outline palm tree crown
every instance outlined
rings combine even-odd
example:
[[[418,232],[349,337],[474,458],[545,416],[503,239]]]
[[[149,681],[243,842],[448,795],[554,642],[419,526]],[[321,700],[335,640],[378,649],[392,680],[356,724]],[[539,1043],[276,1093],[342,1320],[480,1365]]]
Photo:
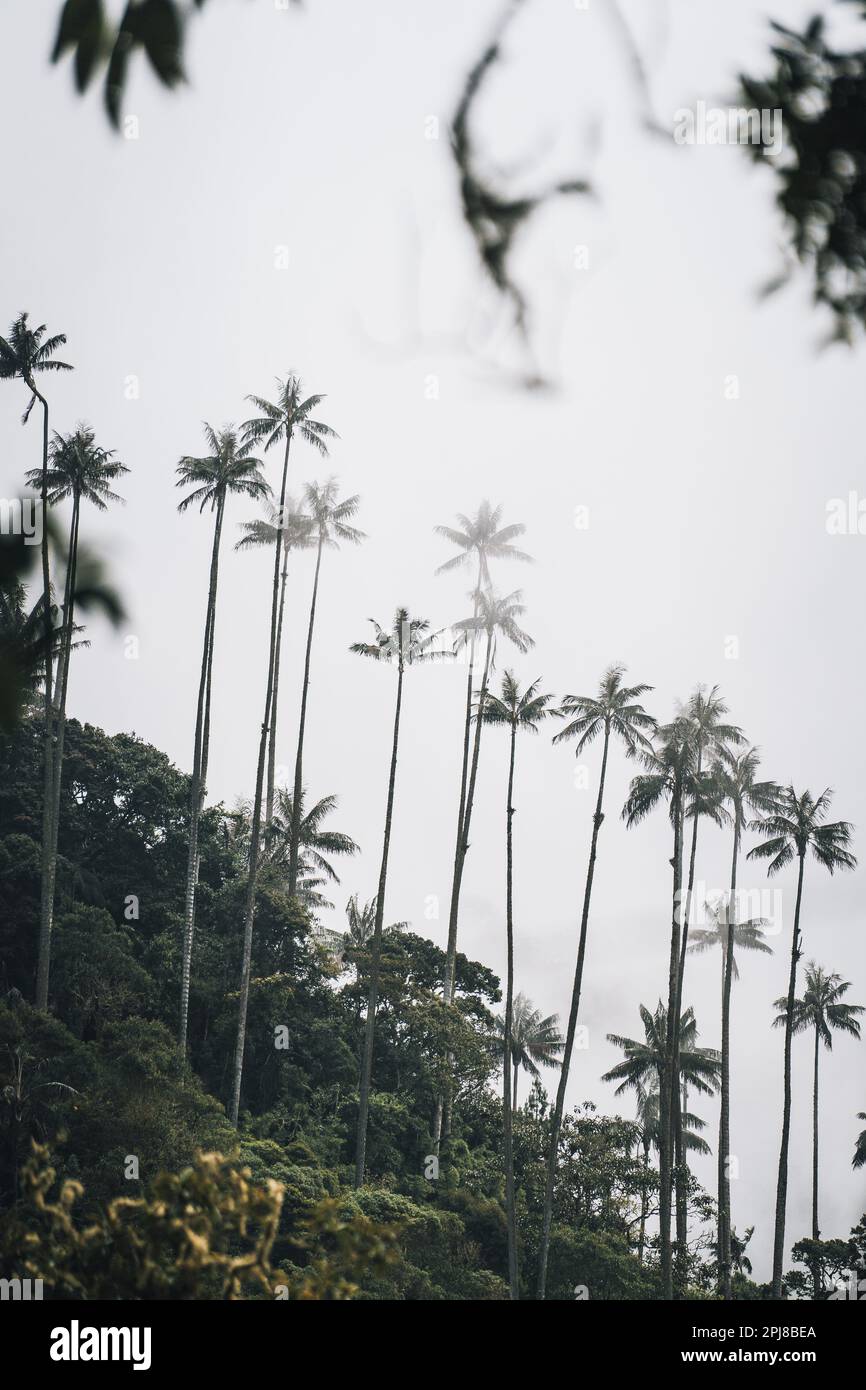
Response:
[[[89,502],[99,510],[106,510],[109,503],[119,503],[124,500],[109,489],[108,483],[130,471],[116,457],[116,451],[104,449],[96,444],[93,430],[84,423],[78,425],[74,433],[64,436],[55,432],[50,446],[47,474],[48,501],[53,504],[71,497]],[[40,488],[42,480],[42,468],[30,470],[25,477],[30,488]]]
[[[656,723],[638,701],[653,688],[645,683],[626,688],[622,683],[625,667],[614,664],[604,672],[596,696],[566,695],[556,714],[568,722],[552,740],[557,743],[576,738],[576,757],[603,731],[615,733],[622,739],[630,756],[640,752],[651,753],[652,747],[645,733],[655,731]]]
[[[205,439],[212,453],[204,457],[183,456],[176,467],[178,488],[192,488],[177,506],[180,513],[197,504],[201,514],[207,506],[214,511],[229,493],[237,493],[251,498],[262,499],[270,496],[270,488],[261,472],[260,460],[246,453],[238,438],[237,431],[229,425],[217,432],[205,421],[203,428]]]
[[[727,954],[729,924],[728,919],[729,913],[726,894],[721,900],[706,903],[706,910],[713,923],[711,927],[691,929],[688,947],[689,953],[702,953],[717,947],[721,948],[723,963]],[[770,954],[773,948],[766,941],[765,933],[766,919],[752,918],[745,922],[729,923],[735,949],[732,964],[732,974],[735,979],[740,978],[736,957],[736,951],[741,949]]]
[[[71,365],[55,358],[54,353],[67,342],[66,334],[59,334],[46,338],[46,325],[30,328],[28,322],[28,312],[21,312],[10,326],[7,337],[0,336],[0,379],[21,379],[32,391],[31,399],[23,417],[26,422],[36,398],[37,392],[34,378],[39,374],[48,371],[68,371],[73,369]]]
[[[276,378],[276,402],[271,402],[255,395],[248,395],[246,399],[259,410],[261,414],[246,421],[242,427],[244,446],[263,444],[264,453],[277,443],[286,441],[287,435],[299,437],[325,458],[329,454],[328,441],[340,437],[330,426],[312,417],[311,412],[326,398],[320,394],[304,398],[301,381],[297,375],[289,373],[285,381]]]
[[[307,870],[314,870],[325,880],[338,884],[340,880],[330,861],[331,856],[351,856],[359,853],[359,846],[349,835],[326,827],[322,824],[338,807],[338,796],[327,795],[307,808],[305,788],[300,800],[300,835],[301,856]],[[272,834],[275,846],[271,856],[272,861],[279,860],[283,853],[287,853],[293,808],[293,795],[288,789],[278,788],[276,794],[276,808],[272,826]]]
[[[429,633],[429,620],[411,618],[407,609],[402,607],[397,609],[390,629],[384,628],[373,619],[369,620],[374,630],[374,640],[369,643],[355,643],[350,645],[350,652],[376,661],[397,664],[400,669],[423,662],[442,658],[445,654],[435,647],[440,632]]]
[[[508,559],[531,563],[531,557],[512,543],[527,530],[523,524],[502,525],[502,506],[492,507],[489,501],[483,499],[474,517],[457,514],[458,528],[439,526],[434,528],[436,533],[457,546],[457,553],[437,568],[437,574],[464,567],[475,560],[478,566],[479,589],[489,587],[491,582],[489,564],[490,559]]]
[[[618,1096],[630,1088],[638,1092],[659,1079],[665,1066],[667,1053],[667,1010],[660,1000],[653,1014],[643,1005],[638,1006],[646,1037],[642,1041],[608,1033],[607,1040],[625,1051],[625,1058],[603,1075],[602,1080],[619,1082],[615,1092]],[[680,1016],[678,1061],[680,1077],[694,1089],[709,1095],[716,1091],[720,1071],[721,1055],[716,1049],[696,1047],[697,1026],[693,1008],[687,1007]]]
[[[540,1066],[557,1067],[564,1047],[564,1039],[560,1030],[558,1014],[543,1016],[523,993],[518,993],[514,1000],[511,1035],[512,1064],[516,1070],[522,1067],[530,1075],[535,1078],[540,1076]],[[498,1018],[496,1022],[500,1038],[504,1040],[504,1019]]]
[[[804,858],[809,848],[820,864],[832,874],[838,869],[854,869],[858,861],[848,848],[852,835],[852,825],[843,821],[828,823],[825,818],[833,793],[827,788],[815,799],[808,790],[798,795],[790,785],[780,790],[776,809],[759,818],[751,826],[765,839],[748,853],[749,858],[769,859],[768,874],[773,876],[799,856]]]
[[[720,692],[720,688],[716,685],[707,692],[705,687],[699,685],[689,699],[683,712],[692,727],[692,735],[698,751],[721,755],[726,752],[730,744],[741,745],[746,741],[741,728],[724,721],[729,709]]]
[[[312,548],[315,544],[312,518],[300,509],[300,504],[287,495],[282,510],[269,502],[265,503],[266,516],[238,524],[243,534],[233,548],[239,551],[265,547],[272,548],[280,531],[283,535],[283,544],[287,551]]]
[[[494,724],[506,725],[510,728],[537,734],[540,721],[555,712],[548,707],[553,695],[537,693],[540,680],[536,680],[521,694],[519,685],[513,673],[505,671],[502,678],[501,694],[497,696],[487,691],[480,713],[484,721]]]
[[[846,1032],[860,1038],[860,1026],[856,1016],[865,1012],[863,1007],[842,1002],[843,997],[852,986],[837,973],[827,973],[814,962],[809,962],[805,969],[805,983],[802,997],[795,999],[792,1020],[792,1032],[798,1034],[814,1029],[819,1039],[827,1049],[832,1049],[832,1031]],[[785,1027],[787,998],[783,997],[775,1000],[774,1007],[781,1011],[774,1020],[774,1027]]]
[[[360,502],[358,494],[339,500],[339,480],[333,475],[320,484],[315,482],[306,484],[304,488],[304,505],[310,518],[311,530],[315,539],[319,540],[324,548],[338,548],[339,542],[358,545],[366,538],[365,533],[349,524],[351,518],[356,515]]]
[[[456,650],[468,642],[474,634],[486,633],[490,647],[490,664],[494,665],[496,641],[499,635],[506,637],[521,653],[525,653],[534,645],[534,641],[519,625],[518,620],[527,611],[522,601],[522,592],[518,590],[502,596],[497,595],[491,590],[477,595],[476,612],[471,616],[456,622],[453,627],[457,633]]]

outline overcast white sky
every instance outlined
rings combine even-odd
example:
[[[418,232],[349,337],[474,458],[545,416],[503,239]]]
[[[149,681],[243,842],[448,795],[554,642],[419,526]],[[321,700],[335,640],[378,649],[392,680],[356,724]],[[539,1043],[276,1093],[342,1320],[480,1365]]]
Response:
[[[125,509],[83,518],[82,534],[106,553],[131,615],[120,635],[100,627],[72,669],[71,712],[110,731],[134,730],[189,769],[210,537],[209,519],[175,513],[174,470],[179,455],[202,451],[200,423],[246,419],[245,393],[271,394],[274,377],[296,369],[341,437],[327,466],[298,448],[292,486],[331,470],[362,500],[363,549],[325,556],[305,762],[312,795],[340,794],[339,823],[365,850],[343,873],[334,925],[350,892],[375,892],[390,735],[392,676],[348,654],[370,615],[385,623],[401,602],[439,627],[466,612],[466,579],[432,573],[451,552],[432,530],[488,496],[523,523],[535,566],[499,567],[496,585],[523,589],[536,649],[513,668],[556,694],[590,692],[613,659],[656,688],[646,705],[663,720],[698,682],[722,684],[735,719],[764,752],[766,776],[836,793],[835,814],[866,827],[866,766],[857,728],[864,676],[861,592],[866,538],[825,534],[826,501],[866,487],[862,459],[864,355],[815,351],[822,330],[805,282],[766,304],[754,292],[778,267],[782,243],[769,177],[731,147],[680,148],[644,133],[626,56],[602,1],[534,0],[511,32],[478,129],[509,190],[588,173],[598,200],[558,200],[531,224],[514,263],[535,307],[535,344],[558,390],[528,393],[490,367],[501,327],[460,218],[445,131],[465,69],[478,55],[498,6],[454,0],[310,0],[303,11],[281,12],[270,2],[211,4],[189,29],[189,89],[169,97],[137,63],[125,109],[139,118],[138,140],[111,135],[96,93],[76,100],[69,71],[47,65],[57,2],[17,7],[14,39],[0,50],[6,112],[26,112],[26,126],[6,123],[2,257],[4,323],[22,308],[67,336],[75,374],[50,380],[53,425],[66,431],[85,418],[129,466]],[[631,769],[615,756],[599,853],[582,1015],[591,1045],[574,1057],[570,1098],[633,1114],[599,1078],[618,1058],[604,1034],[639,1032],[638,1002],[653,1006],[664,986],[669,933],[669,826],[663,813],[631,833],[617,820]],[[517,985],[546,1011],[567,1012],[599,754],[588,752],[589,789],[576,789],[574,752],[543,737],[520,746],[516,800]],[[458,788],[464,671],[436,668],[409,675],[387,914],[444,943]],[[732,1145],[742,1173],[733,1190],[735,1227],[757,1226],[751,1249],[758,1277],[768,1278],[781,1104],[782,1035],[769,1029],[772,1001],[786,989],[793,877],[781,878],[785,916],[775,956],[746,958],[734,999]],[[627,7],[649,71],[656,119],[669,128],[677,108],[726,98],[737,72],[763,66],[769,9],[795,25],[820,3],[655,3]],[[266,661],[270,562],[225,548],[218,617],[210,793],[228,804],[252,791]],[[503,970],[505,739],[488,731],[461,916],[460,949]],[[862,1046],[844,1038],[822,1060],[822,1233],[843,1237],[866,1206],[864,1180],[849,1164],[866,1094]],[[803,903],[805,954],[854,982],[849,999],[866,1002],[863,871],[834,880],[810,864]],[[796,1040],[788,1244],[810,1229],[810,1043]],[[311,558],[293,572],[283,674],[281,761],[292,763]],[[39,452],[38,426],[19,427],[24,392],[5,389],[0,404],[0,492],[11,497]],[[685,989],[707,1045],[720,1044],[718,959],[691,960]],[[713,888],[727,882],[728,836],[704,830],[697,875]],[[696,1102],[715,1148],[718,1106]],[[139,637],[140,659],[125,660],[123,636]],[[427,895],[439,895],[440,920],[424,920]],[[763,886],[763,870],[743,864],[744,883]],[[695,1164],[713,1192],[715,1158]],[[588,247],[589,269],[575,269],[575,247]],[[578,506],[589,507],[589,530],[574,528]],[[424,138],[430,115],[440,119],[440,140]],[[234,504],[228,538],[250,509]]]

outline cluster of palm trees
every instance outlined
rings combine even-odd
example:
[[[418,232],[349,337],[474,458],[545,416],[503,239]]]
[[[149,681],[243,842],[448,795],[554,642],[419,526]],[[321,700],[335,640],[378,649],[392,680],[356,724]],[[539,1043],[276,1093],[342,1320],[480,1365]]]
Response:
[[[731,1001],[737,948],[767,950],[760,920],[740,917],[737,883],[744,834],[758,835],[748,857],[767,860],[770,875],[796,864],[797,878],[788,985],[777,1022],[784,1030],[784,1090],[775,1218],[773,1292],[781,1297],[791,1110],[791,1041],[805,1027],[815,1028],[815,1185],[813,1227],[817,1233],[817,1056],[834,1027],[858,1034],[857,1007],[841,1002],[848,984],[809,965],[802,1000],[796,995],[805,864],[809,855],[830,872],[854,867],[849,823],[828,821],[831,791],[815,796],[759,778],[759,753],[732,722],[718,688],[698,689],[668,724],[659,724],[641,703],[652,687],[627,683],[623,666],[610,666],[593,694],[555,696],[505,670],[495,691],[492,684],[503,642],[526,654],[534,642],[521,625],[525,611],[520,590],[500,594],[493,585],[494,565],[531,560],[516,544],[526,528],[503,522],[502,509],[487,502],[435,531],[455,549],[436,573],[465,569],[471,573],[470,613],[451,625],[449,637],[403,607],[351,651],[393,667],[396,679],[377,891],[365,908],[350,903],[350,930],[370,951],[366,1022],[361,1055],[355,1181],[365,1181],[367,1136],[392,824],[394,819],[405,677],[415,665],[462,655],[467,662],[454,849],[442,996],[446,1010],[454,1005],[461,900],[485,729],[496,724],[507,731],[504,910],[506,965],[502,1087],[509,1283],[513,1299],[520,1291],[513,1152],[518,1067],[562,1061],[550,1123],[536,1293],[543,1300],[566,1095],[579,1014],[612,741],[640,767],[627,791],[622,817],[633,827],[664,806],[672,836],[670,946],[666,997],[653,1014],[642,1007],[645,1042],[615,1037],[627,1059],[608,1076],[637,1092],[646,1132],[659,1154],[659,1246],[663,1296],[682,1290],[687,1272],[688,1151],[704,1144],[682,1088],[721,1089],[718,1153],[718,1258],[720,1290],[731,1297],[733,1236],[729,1182]],[[248,395],[255,413],[238,427],[204,428],[206,453],[178,462],[179,511],[211,512],[213,530],[194,727],[178,1036],[180,1055],[186,1055],[199,867],[199,829],[207,791],[220,565],[227,501],[236,496],[258,503],[259,515],[242,523],[236,549],[271,547],[270,617],[253,798],[234,821],[245,859],[242,968],[229,1116],[237,1126],[240,1108],[257,893],[263,864],[278,865],[289,893],[314,907],[325,901],[319,889],[337,878],[328,856],[358,852],[353,840],[321,825],[337,804],[334,796],[309,804],[304,778],[308,704],[321,566],[325,551],[365,539],[354,525],[360,498],[341,496],[337,478],[306,484],[297,499],[288,488],[293,445],[306,445],[324,460],[337,433],[316,416],[323,396],[305,393],[297,374],[277,381],[273,400]],[[592,743],[600,745],[600,766],[578,930],[571,1001],[564,1039],[554,1018],[542,1019],[515,989],[514,804],[519,735],[536,735],[550,718],[560,721],[553,742],[573,742],[578,757]],[[0,377],[21,379],[43,416],[42,465],[27,476],[46,508],[66,498],[73,500],[61,617],[52,599],[48,525],[42,538],[42,594],[36,610],[20,619],[44,630],[35,648],[43,686],[45,729],[42,886],[36,1004],[47,1010],[67,687],[75,624],[81,503],[103,508],[119,499],[109,486],[127,470],[83,423],[71,435],[50,434],[48,400],[37,384],[39,373],[70,368],[55,357],[66,338],[32,328],[22,313],[0,344]],[[315,549],[292,789],[276,786],[281,650],[286,617],[290,553]],[[722,951],[721,1052],[696,1048],[694,1014],[682,1003],[687,956],[717,943]],[[708,820],[731,834],[730,884],[710,931],[693,925],[699,829]],[[436,1151],[449,1137],[456,1094],[444,1086],[431,1121]],[[283,456],[276,491],[267,482],[261,457],[276,448]]]
[[[44,717],[42,835],[40,915],[35,1000],[37,1008],[47,1011],[55,893],[66,709],[71,652],[74,648],[76,602],[83,607],[98,590],[92,574],[86,576],[80,537],[81,507],[86,502],[100,510],[122,500],[109,485],[129,471],[111,451],[97,444],[94,431],[83,422],[67,435],[50,431],[48,399],[40,386],[44,374],[74,370],[55,355],[67,342],[64,334],[47,335],[46,325],[30,326],[28,313],[18,314],[5,337],[0,336],[0,379],[21,382],[30,396],[21,422],[26,424],[37,402],[42,412],[42,467],[28,471],[26,481],[39,495],[41,523],[41,596],[28,614],[24,608],[24,587],[17,584],[12,599],[4,598],[4,619],[22,640],[26,657],[19,674],[41,682]],[[51,540],[53,533],[48,508],[64,500],[72,501],[72,513],[66,548],[62,606],[55,604],[51,572]],[[103,588],[98,596],[117,614],[118,606]]]

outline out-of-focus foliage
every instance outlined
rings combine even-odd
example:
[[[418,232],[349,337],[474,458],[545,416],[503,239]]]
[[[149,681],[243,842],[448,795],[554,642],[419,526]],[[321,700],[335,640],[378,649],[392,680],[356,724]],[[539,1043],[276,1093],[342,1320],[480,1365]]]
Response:
[[[833,320],[831,339],[849,342],[866,323],[866,47],[837,51],[828,40],[826,19],[816,15],[801,33],[774,22],[773,71],[765,78],[741,76],[738,104],[781,114],[784,136],[782,155],[774,155],[770,145],[754,144],[743,146],[754,159],[771,163],[776,183],[776,200],[784,216],[796,259],[812,269],[815,302],[830,310]],[[775,289],[789,277],[786,271],[767,288]],[[854,1],[866,18],[865,0]]]
[[[193,1164],[177,1174],[160,1173],[144,1196],[115,1198],[82,1222],[75,1211],[86,1196],[82,1184],[70,1178],[59,1183],[45,1147],[36,1144],[22,1174],[24,1195],[33,1219],[25,1223],[18,1214],[5,1228],[0,1253],[5,1278],[42,1279],[47,1297],[91,1300],[288,1298],[341,1300],[354,1297],[359,1288],[355,1280],[368,1270],[383,1269],[396,1258],[395,1231],[372,1223],[359,1213],[344,1218],[335,1199],[319,1201],[299,1222],[292,1243],[309,1258],[305,1268],[285,1270],[273,1267],[272,1255],[280,1224],[283,1196],[282,1184],[270,1177],[256,1184],[249,1171],[218,1153],[198,1153]]]
[[[123,98],[128,79],[129,65],[137,53],[143,54],[160,82],[171,90],[184,80],[184,56],[187,9],[176,0],[129,0],[118,24],[107,13],[103,0],[66,0],[61,9],[51,61],[56,62],[68,54],[72,55],[75,85],[79,92],[84,92],[99,73],[105,69],[104,98],[109,118],[115,129],[120,124]],[[202,10],[206,0],[190,0],[194,10]]]

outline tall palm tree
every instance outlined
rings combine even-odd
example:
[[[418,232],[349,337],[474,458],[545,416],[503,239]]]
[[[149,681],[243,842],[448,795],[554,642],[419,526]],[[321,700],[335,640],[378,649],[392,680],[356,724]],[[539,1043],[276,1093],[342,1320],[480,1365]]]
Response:
[[[602,758],[583,899],[577,955],[563,1061],[551,1123],[539,1257],[537,1296],[543,1300],[545,1296],[548,1253],[560,1132],[579,1009],[599,831],[604,818],[603,803],[611,736],[621,742],[629,759],[641,753],[648,754],[651,748],[647,735],[655,728],[655,722],[639,701],[652,687],[645,684],[627,686],[623,685],[624,666],[614,665],[605,670],[595,696],[566,696],[558,713],[566,722],[554,739],[555,743],[576,739],[575,757],[598,738],[602,738]]]
[[[694,778],[697,792],[704,790],[702,783],[708,783],[705,795],[695,794],[690,800],[689,815],[692,821],[692,830],[680,957],[680,992],[681,996],[688,941],[690,913],[694,888],[698,828],[701,816],[712,810],[714,804],[712,772],[707,777],[707,763],[721,758],[728,752],[730,745],[741,746],[745,740],[741,728],[726,722],[728,708],[716,684],[707,693],[703,686],[698,687],[687,702],[683,714],[692,726],[695,754]]]
[[[805,985],[802,997],[795,999],[791,1024],[792,1033],[796,1035],[810,1030],[814,1030],[813,1095],[813,1174],[812,1197],[812,1239],[817,1242],[820,1237],[818,1214],[819,1111],[819,1055],[821,1042],[828,1050],[832,1049],[834,1031],[845,1032],[859,1039],[861,1030],[856,1016],[864,1012],[864,1007],[843,1002],[843,997],[852,986],[837,973],[827,973],[813,961],[805,967]],[[775,1007],[782,1011],[774,1020],[774,1027],[787,1027],[787,998],[775,1000]],[[813,1264],[813,1297],[817,1301],[822,1293],[820,1263]]]
[[[482,710],[487,701],[490,679],[494,666],[498,640],[505,638],[524,654],[534,645],[534,641],[520,626],[518,621],[525,611],[520,590],[500,597],[489,589],[474,595],[474,611],[472,615],[453,624],[457,635],[457,649],[469,647],[478,636],[486,638],[481,683],[477,693],[478,708]],[[453,878],[447,947],[444,996],[447,1003],[452,1002],[455,976],[459,900],[475,795],[483,720],[476,718],[460,835],[458,839]]]
[[[623,1050],[625,1059],[603,1074],[602,1080],[618,1082],[616,1096],[632,1089],[637,1095],[646,1153],[650,1144],[658,1149],[660,1157],[670,1133],[662,1118],[663,1084],[669,1065],[670,1054],[667,1010],[660,999],[654,1014],[641,1004],[639,1010],[644,1029],[644,1040],[639,1040],[608,1033],[607,1040]],[[678,1091],[687,1084],[702,1094],[714,1094],[719,1085],[721,1058],[716,1050],[697,1046],[698,1029],[693,1009],[689,1007],[682,1011],[679,1022],[678,1071],[676,1082]],[[684,1105],[685,1132],[691,1136],[687,1143],[688,1148],[705,1153],[708,1147],[697,1132],[705,1126],[701,1120],[688,1112]]]
[[[856,1144],[852,1164],[853,1168],[859,1168],[866,1165],[866,1128],[859,1135]],[[857,1117],[860,1120],[866,1121],[866,1112],[858,1112]]]
[[[780,792],[777,807],[753,824],[764,840],[750,851],[748,858],[769,859],[768,875],[773,875],[797,860],[798,870],[788,990],[785,1009],[784,1084],[782,1130],[776,1194],[772,1296],[780,1300],[782,1291],[791,1107],[791,1049],[796,991],[796,971],[801,952],[800,920],[805,863],[808,850],[831,875],[837,870],[853,869],[858,861],[850,851],[852,828],[848,822],[826,822],[826,816],[832,797],[830,788],[813,798],[808,789],[798,794],[790,784]]]
[[[350,650],[359,656],[393,665],[398,673],[382,850],[372,942],[370,976],[364,1041],[360,1075],[358,1125],[356,1151],[355,1186],[364,1185],[368,1116],[380,968],[381,946],[396,779],[404,676],[409,667],[441,657],[441,652],[434,649],[439,633],[429,633],[429,620],[410,617],[407,608],[397,608],[390,630],[372,620],[374,638],[373,642],[352,644]]]
[[[774,782],[758,780],[759,750],[753,746],[736,753],[723,746],[713,769],[713,782],[733,828],[733,838],[728,901],[721,907],[716,929],[723,951],[722,1013],[722,1060],[721,1099],[717,1183],[718,1241],[718,1263],[721,1292],[726,1300],[732,1299],[732,1225],[730,1180],[728,1168],[730,1151],[730,1030],[732,980],[736,972],[735,951],[738,940],[748,949],[770,951],[763,939],[763,920],[738,921],[737,885],[738,865],[743,830],[754,816],[770,812],[777,803],[780,789]],[[699,939],[698,946],[708,946],[713,933]]]
[[[512,1114],[517,1108],[519,1072],[522,1068],[528,1075],[536,1079],[540,1079],[542,1066],[554,1068],[560,1066],[564,1043],[558,1014],[544,1016],[523,993],[519,992],[514,998],[511,1034],[511,1060],[512,1080],[511,1103]],[[496,1018],[496,1030],[505,1047],[505,1019]]]
[[[230,1122],[236,1126],[239,1114],[248,1005],[257,879],[261,844],[261,817],[269,730],[273,712],[273,688],[277,640],[279,593],[284,532],[279,526],[275,540],[267,671],[264,706],[259,742],[244,915],[243,949],[237,1035],[234,1061],[232,1095],[229,1110]],[[247,397],[261,413],[243,425],[243,446],[261,443],[265,452],[277,444],[283,444],[284,448],[278,506],[280,517],[284,514],[291,443],[297,436],[324,457],[328,456],[328,441],[338,436],[331,427],[313,417],[312,412],[324,398],[320,395],[304,396],[299,378],[291,373],[284,382],[277,380],[277,401],[272,403],[258,396]]]
[[[360,498],[356,495],[340,500],[338,480],[333,475],[320,484],[307,484],[304,489],[304,507],[311,520],[311,543],[316,545],[316,560],[307,634],[294,779],[294,810],[290,835],[289,892],[295,892],[300,846],[300,829],[301,791],[303,779],[303,760],[312,648],[322,554],[325,548],[336,549],[342,543],[358,545],[365,539],[364,533],[350,524],[358,509]]]
[[[35,489],[47,481],[47,499],[49,507],[70,499],[72,504],[64,588],[63,624],[53,700],[54,756],[47,889],[48,901],[43,923],[47,930],[48,947],[45,962],[39,962],[45,973],[44,987],[47,992],[55,890],[69,667],[75,629],[75,601],[78,585],[79,539],[81,505],[84,500],[104,512],[110,504],[124,501],[108,485],[129,471],[115,456],[115,451],[97,446],[93,429],[81,423],[73,433],[65,436],[55,432],[50,445],[47,474],[42,470],[31,470],[27,475],[27,484]]]
[[[486,703],[498,638],[505,637],[523,654],[535,643],[520,627],[518,621],[525,611],[520,590],[501,597],[488,588],[474,593],[473,615],[454,624],[456,635],[455,654],[460,649],[472,651],[473,642],[482,634],[486,639],[481,682],[477,695],[479,710]],[[443,995],[444,1002],[449,1005],[453,1002],[455,987],[459,905],[477,781],[483,720],[476,719],[464,796],[461,789],[461,818],[455,853],[450,904]],[[449,1133],[450,1113],[445,1111],[450,1098],[442,1094],[437,1099],[433,1128],[434,1149],[438,1153],[443,1131]]]
[[[13,322],[6,338],[0,336],[0,380],[21,379],[30,393],[30,399],[21,421],[26,423],[37,400],[43,413],[42,466],[40,489],[42,516],[41,557],[42,573],[42,615],[44,627],[43,660],[45,670],[41,893],[38,957],[35,1002],[37,1009],[47,1011],[51,932],[53,917],[53,881],[50,870],[51,860],[54,767],[55,763],[52,709],[52,673],[53,641],[51,629],[53,613],[51,590],[47,518],[49,446],[49,403],[36,384],[36,378],[46,371],[72,371],[71,365],[57,359],[55,354],[67,341],[64,333],[45,338],[46,325],[30,328],[27,312],[21,312]]]
[[[684,822],[690,798],[700,795],[702,789],[695,776],[697,753],[691,720],[681,713],[669,724],[658,729],[656,750],[642,755],[649,772],[634,777],[622,814],[629,828],[638,824],[666,799],[673,831],[671,936],[668,983],[668,1002],[665,1017],[668,1034],[668,1054],[660,1085],[661,1142],[660,1147],[660,1193],[659,1200],[661,1273],[664,1299],[673,1298],[673,1274],[671,1236],[671,1210],[675,1117],[679,1094],[676,1082],[676,1053],[679,1042],[678,1022],[681,1010],[678,1006],[682,910],[682,870]]]
[[[467,678],[462,743],[461,776],[449,925],[449,938],[451,934],[450,917],[456,921],[459,905],[458,863],[462,874],[462,847],[464,839],[471,752],[476,654],[480,629],[477,623],[483,596],[492,592],[490,562],[495,559],[531,563],[531,557],[513,544],[527,529],[521,522],[502,526],[502,506],[493,507],[486,498],[480,504],[474,516],[456,514],[457,527],[437,526],[434,532],[456,547],[456,553],[437,568],[436,575],[469,568],[474,571],[473,608],[472,622],[466,635],[461,634],[461,645],[467,656]],[[449,972],[446,967],[445,996],[449,1000],[454,987],[449,984]],[[437,1140],[441,1108],[436,1120]]]
[[[512,1300],[519,1300],[519,1275],[517,1257],[517,1236],[514,1185],[511,1082],[511,1045],[514,975],[513,862],[513,797],[517,732],[537,733],[540,722],[551,714],[549,703],[553,696],[538,693],[539,680],[534,681],[522,694],[513,673],[506,671],[503,676],[500,695],[489,694],[477,714],[488,723],[505,726],[509,732],[509,757],[506,802],[506,930],[507,964],[503,1084],[504,1137],[508,1262],[510,1293]]]
[[[185,1055],[187,1043],[190,978],[195,921],[195,900],[199,867],[199,824],[205,796],[209,753],[212,671],[220,552],[226,498],[231,494],[263,500],[269,493],[269,488],[261,472],[259,459],[247,454],[239,442],[236,430],[229,426],[217,432],[205,421],[203,428],[209,453],[203,457],[183,456],[176,467],[178,488],[189,489],[177,507],[181,514],[196,505],[201,515],[207,507],[215,515],[195,723],[193,766],[190,788],[190,827],[185,892],[181,995],[178,1038],[181,1055]]]
[[[68,676],[69,654],[73,646],[74,610],[79,549],[79,528],[81,504],[84,500],[104,512],[110,503],[122,503],[123,499],[110,490],[109,483],[130,471],[115,458],[115,451],[106,450],[96,444],[94,432],[88,425],[80,423],[72,434],[65,436],[55,432],[49,449],[48,486],[48,503],[52,506],[62,501],[72,500],[72,513],[68,537],[64,586],[62,639],[54,686],[54,703],[57,714],[62,723],[65,711]],[[42,470],[30,470],[26,475],[28,486],[34,489],[41,487]]]
[[[677,1015],[681,1004],[694,888],[698,831],[700,819],[704,816],[720,823],[716,779],[706,771],[706,761],[721,757],[731,745],[742,745],[745,736],[738,727],[727,722],[728,707],[716,685],[708,691],[699,685],[687,703],[683,713],[691,726],[695,757],[694,776],[695,787],[689,802],[688,813],[692,826],[685,899],[682,917],[682,931],[677,992]],[[678,1095],[674,1095],[672,1118],[674,1129],[673,1144],[676,1181],[676,1219],[679,1284],[683,1286],[687,1256],[687,1161]],[[674,1027],[673,1037],[676,1048],[677,1031]]]
[[[282,513],[272,506],[268,506],[266,517],[242,523],[243,536],[235,545],[235,550],[275,547],[278,527],[283,530],[282,561],[275,649],[272,705],[273,715],[270,725],[267,768],[265,826],[267,832],[271,825],[274,807],[277,720],[283,625],[288,574],[288,557],[291,552],[312,547],[315,543],[312,533],[312,519],[299,509],[299,504],[288,495]]]

